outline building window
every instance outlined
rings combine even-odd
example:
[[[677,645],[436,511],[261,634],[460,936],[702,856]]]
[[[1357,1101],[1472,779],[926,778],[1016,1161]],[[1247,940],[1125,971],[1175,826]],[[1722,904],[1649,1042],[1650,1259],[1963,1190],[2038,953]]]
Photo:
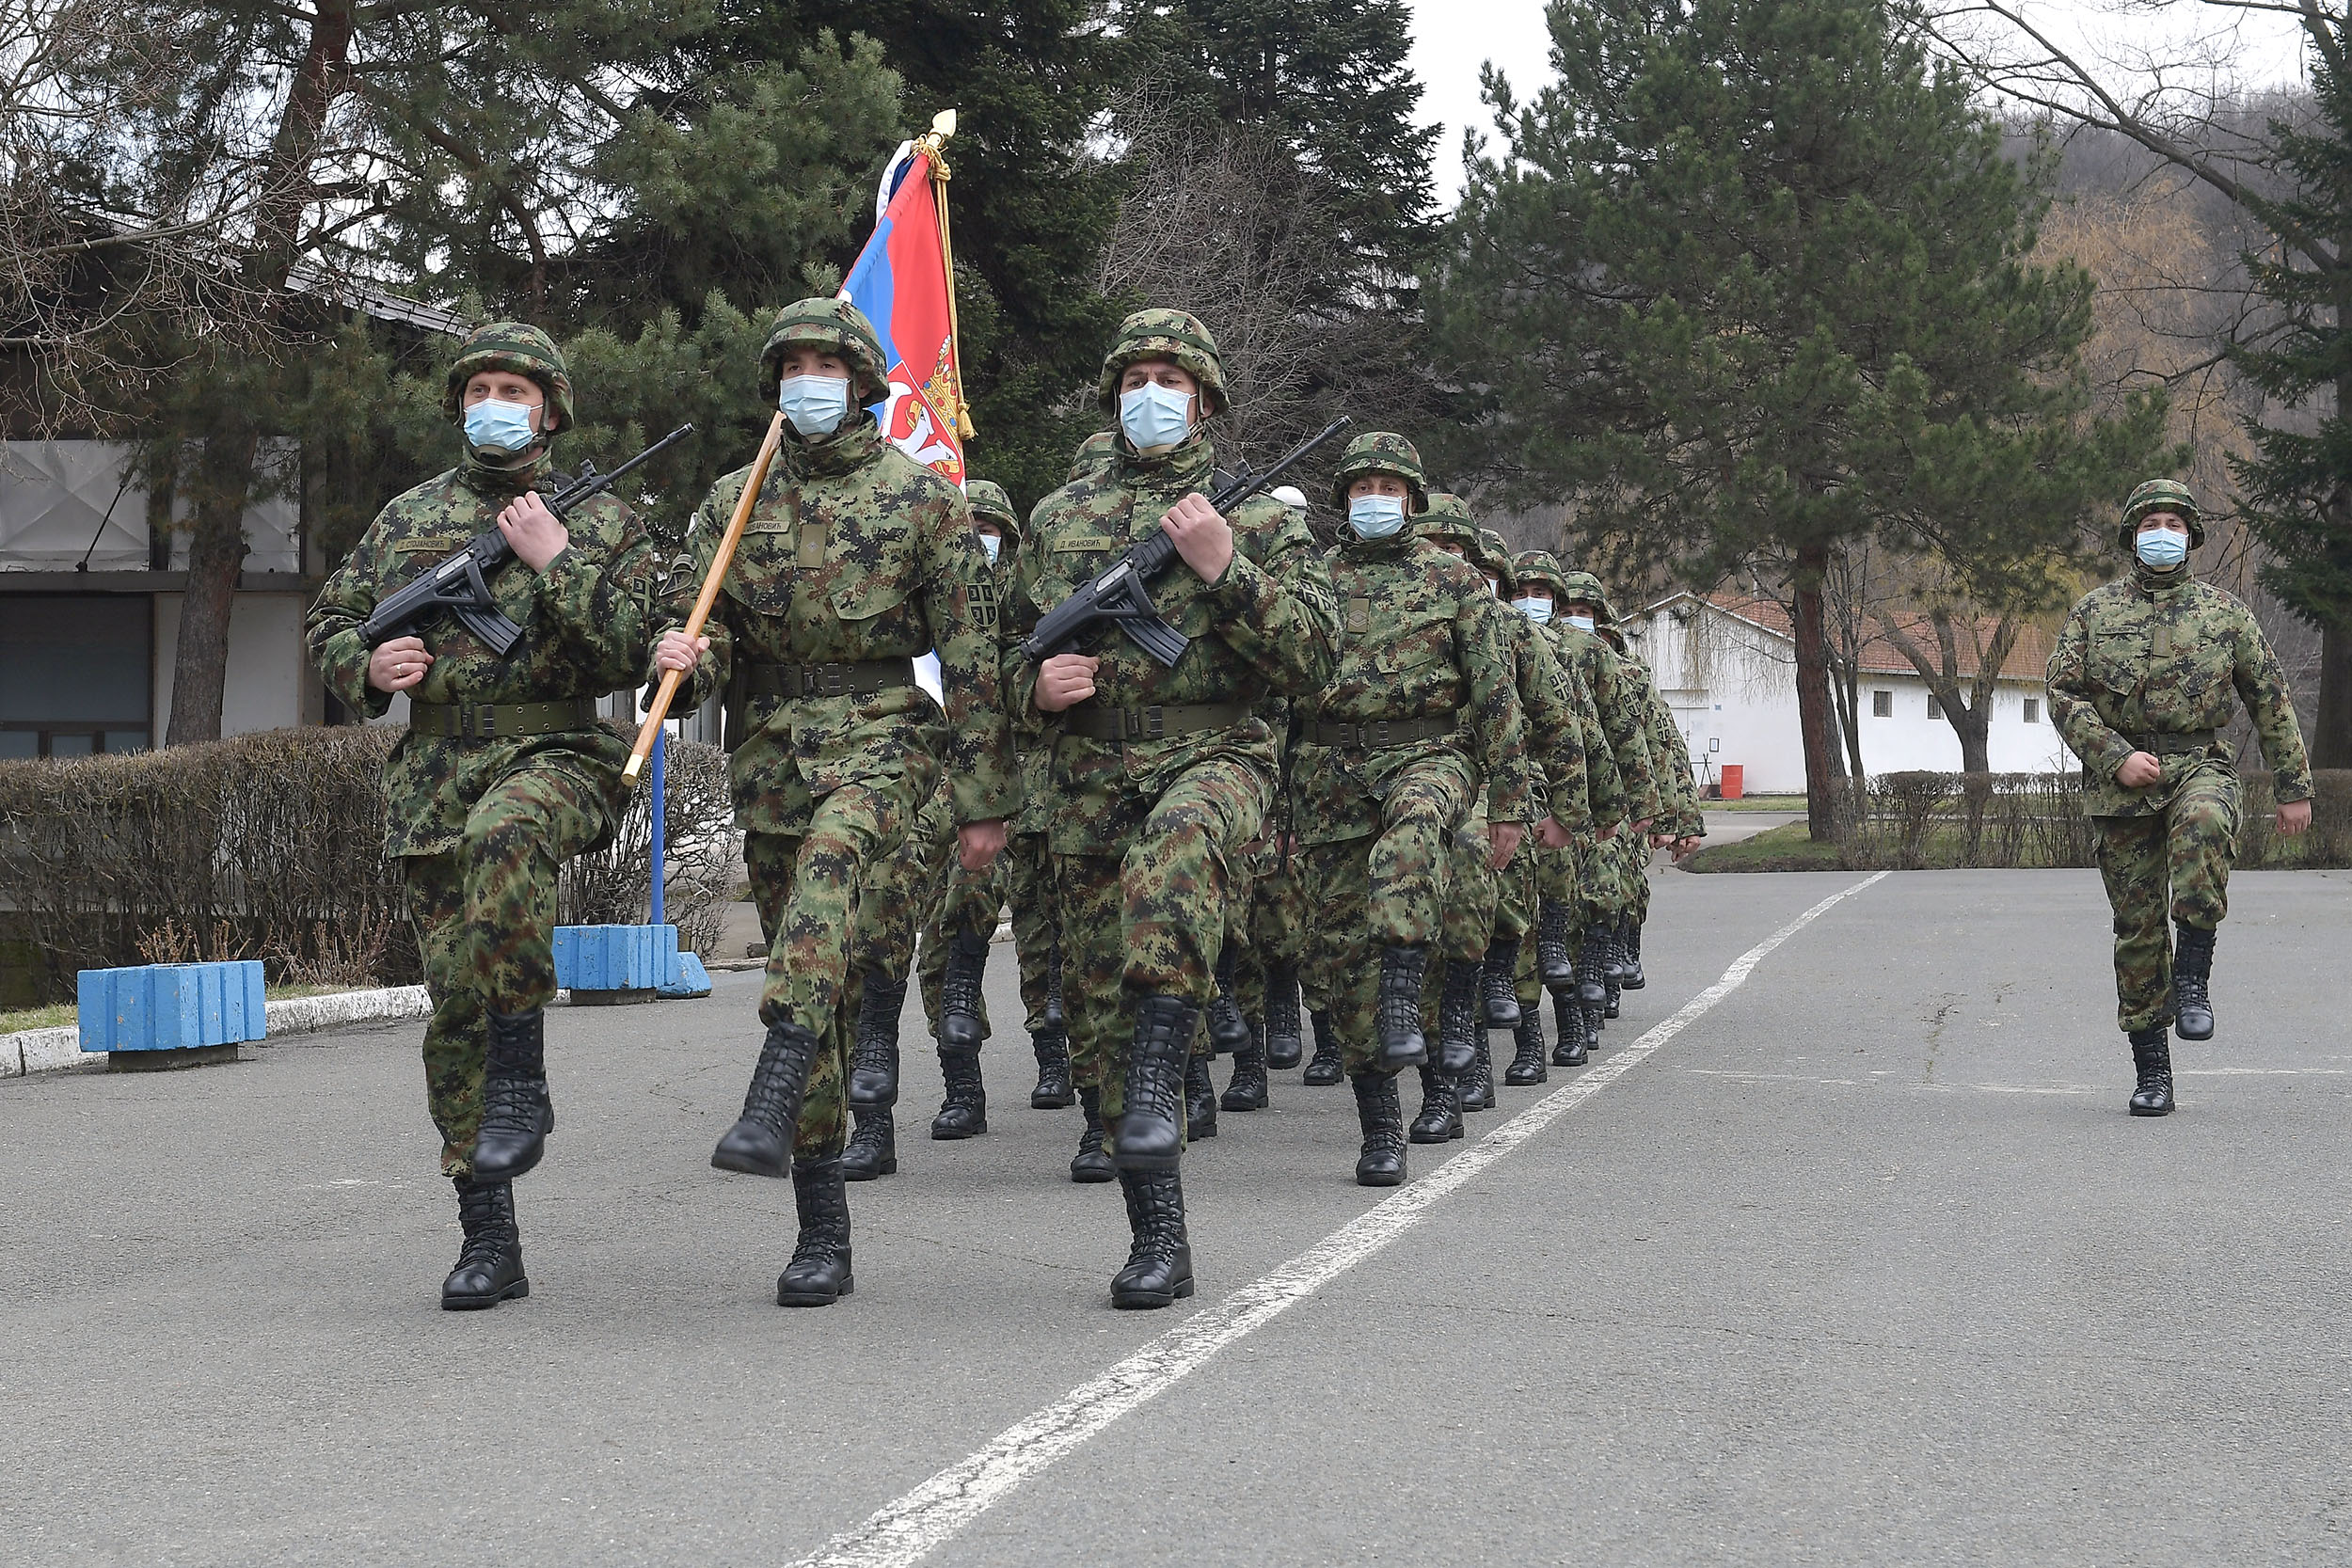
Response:
[[[151,600],[145,594],[129,595],[8,595],[0,613],[0,759],[65,756],[145,750],[150,744]]]
[[[2037,724],[2041,723],[2041,700],[2028,698],[2023,701],[2023,722],[2029,724]]]
[[[1893,695],[1891,690],[1877,689],[1872,691],[1872,717],[1886,718],[1893,716]]]
[[[1941,721],[1944,717],[1944,712],[1936,696],[1930,694],[1927,698],[1927,713],[1930,720]]]

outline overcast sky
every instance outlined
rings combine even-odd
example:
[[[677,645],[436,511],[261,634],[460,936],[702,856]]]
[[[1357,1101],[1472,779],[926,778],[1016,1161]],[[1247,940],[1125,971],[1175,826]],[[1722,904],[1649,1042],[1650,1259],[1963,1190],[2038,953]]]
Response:
[[[1491,114],[1480,99],[1479,69],[1488,59],[1499,63],[1521,101],[1552,77],[1543,0],[1414,0],[1414,40],[1411,63],[1424,88],[1420,116],[1422,122],[1443,127],[1434,164],[1440,202],[1452,207],[1461,183],[1460,142],[1465,126],[1490,135]],[[2293,18],[2273,14],[2227,11],[2191,0],[2177,0],[2165,16],[2120,15],[2116,0],[2027,0],[2026,14],[2066,38],[2069,50],[2079,57],[2120,57],[2131,47],[2155,48],[2194,26],[2237,25],[2230,58],[2238,76],[2248,86],[2265,86],[2299,77],[2298,34]]]

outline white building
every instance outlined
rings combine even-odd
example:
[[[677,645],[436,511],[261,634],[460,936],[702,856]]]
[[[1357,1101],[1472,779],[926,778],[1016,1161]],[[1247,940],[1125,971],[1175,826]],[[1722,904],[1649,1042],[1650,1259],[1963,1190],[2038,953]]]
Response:
[[[1746,794],[1802,794],[1805,781],[1795,681],[1795,645],[1785,611],[1773,601],[1722,594],[1705,597],[1685,591],[1630,614],[1623,624],[1630,644],[1649,667],[1685,737],[1702,790],[1720,782],[1724,766],[1740,768]],[[1858,725],[1864,768],[1870,776],[1909,769],[1958,770],[1962,762],[1959,739],[1915,669],[1882,639],[1863,650]],[[2051,642],[2046,633],[2029,626],[2022,630],[1996,685],[1988,739],[1990,767],[1995,771],[2050,771],[2069,759],[2049,717],[2043,675]],[[1972,650],[1963,638],[1963,680],[1974,680]]]

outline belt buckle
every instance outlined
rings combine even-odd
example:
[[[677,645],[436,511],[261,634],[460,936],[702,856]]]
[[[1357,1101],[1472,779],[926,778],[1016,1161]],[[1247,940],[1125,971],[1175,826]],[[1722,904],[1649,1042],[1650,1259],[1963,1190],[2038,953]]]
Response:
[[[469,710],[461,707],[459,733],[465,738],[486,739],[494,737],[496,705],[482,705]],[[473,721],[469,724],[466,721],[469,719]]]
[[[837,663],[828,663],[816,667],[821,695],[830,697],[843,695],[848,690],[848,673],[845,666]]]
[[[1157,740],[1165,737],[1165,709],[1159,705],[1146,705],[1139,710],[1144,717],[1143,733],[1145,738]]]
[[[1367,727],[1373,732],[1374,738],[1370,739],[1367,744],[1385,749],[1391,742],[1391,721],[1381,720]]]

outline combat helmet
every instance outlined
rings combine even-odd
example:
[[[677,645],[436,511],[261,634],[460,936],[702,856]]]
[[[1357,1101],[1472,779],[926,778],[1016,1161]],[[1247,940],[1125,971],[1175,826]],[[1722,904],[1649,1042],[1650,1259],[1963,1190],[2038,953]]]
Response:
[[[1507,543],[1498,531],[1482,528],[1479,531],[1479,540],[1486,556],[1486,569],[1497,577],[1499,593],[1506,599],[1516,592],[1517,578],[1512,557]]]
[[[2134,488],[2126,501],[2118,532],[2119,546],[2126,555],[2134,552],[2137,527],[2147,513],[2169,510],[2182,515],[2187,526],[2190,548],[2201,547],[2205,542],[2201,513],[2185,483],[2160,478],[2145,481]]]
[[[1423,468],[1414,445],[1401,435],[1386,432],[1368,432],[1352,438],[1342,456],[1333,481],[1332,504],[1343,512],[1346,511],[1348,487],[1354,480],[1371,474],[1385,474],[1404,480],[1408,489],[1409,513],[1417,515],[1428,509],[1429,496]]]
[[[1019,540],[1022,532],[1021,521],[1007,493],[994,482],[975,479],[967,481],[965,487],[967,502],[976,521],[984,519],[997,524],[1004,530],[1009,540]]]
[[[1466,559],[1477,564],[1480,561],[1480,531],[1466,503],[1457,496],[1449,492],[1428,492],[1425,508],[1414,516],[1412,532],[1416,538],[1456,543],[1463,546]]]
[[[551,422],[548,435],[573,427],[575,420],[572,386],[565,358],[552,340],[541,329],[521,322],[501,321],[478,327],[464,340],[447,375],[443,404],[445,413],[453,421],[460,418],[464,388],[472,375],[487,371],[502,371],[526,376],[542,388]]]
[[[854,305],[842,299],[819,296],[801,300],[785,308],[775,318],[760,356],[760,394],[766,404],[774,405],[779,396],[782,358],[787,347],[814,346],[840,356],[850,365],[853,401],[864,406],[881,403],[888,396],[887,359],[879,336],[868,318]]]
[[[1118,433],[1112,429],[1092,433],[1074,451],[1068,476],[1068,482],[1074,482],[1112,464],[1117,458]]]
[[[1597,626],[1611,626],[1617,619],[1598,578],[1589,572],[1578,571],[1565,574],[1561,583],[1560,603],[1564,606],[1572,600],[1591,603],[1597,610]]]
[[[1208,329],[1198,318],[1184,311],[1168,309],[1147,309],[1132,313],[1122,322],[1104,358],[1098,391],[1099,404],[1107,412],[1117,412],[1120,380],[1127,367],[1140,361],[1158,358],[1168,359],[1189,373],[1200,385],[1200,418],[1213,417],[1227,405],[1228,398],[1219,350]]]
[[[1521,591],[1540,582],[1551,590],[1556,602],[1565,603],[1567,597],[1565,576],[1553,553],[1543,550],[1529,550],[1520,553],[1512,561],[1512,576],[1516,586]]]

